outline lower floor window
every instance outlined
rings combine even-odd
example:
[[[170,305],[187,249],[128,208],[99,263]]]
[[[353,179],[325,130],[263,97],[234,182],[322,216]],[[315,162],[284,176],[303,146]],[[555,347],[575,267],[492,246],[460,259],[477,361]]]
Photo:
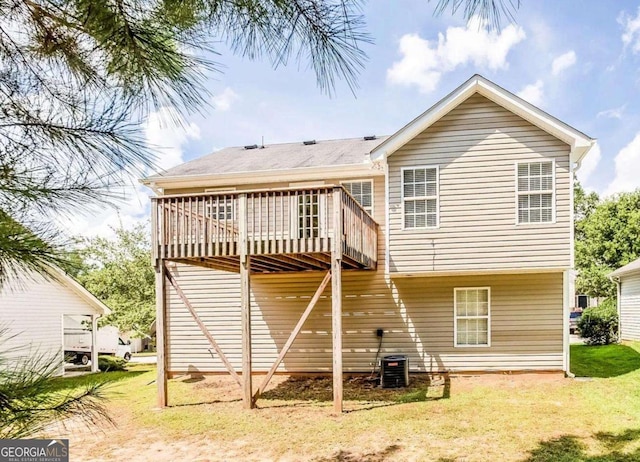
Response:
[[[456,288],[454,291],[454,308],[455,312],[454,321],[454,341],[455,346],[490,346],[490,288]]]

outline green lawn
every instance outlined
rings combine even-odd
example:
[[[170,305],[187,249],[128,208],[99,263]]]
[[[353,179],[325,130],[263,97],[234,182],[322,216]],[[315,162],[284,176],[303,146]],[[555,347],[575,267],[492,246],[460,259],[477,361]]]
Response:
[[[570,362],[571,364],[571,372],[578,377],[595,377],[606,378],[615,377],[635,371],[640,369],[640,353],[637,346],[621,345],[591,346],[583,345],[572,345]]]
[[[550,375],[492,375],[453,378],[415,376],[410,389],[393,391],[362,387],[354,380],[345,382],[346,413],[340,416],[332,415],[331,393],[326,390],[322,379],[279,379],[258,403],[259,409],[243,410],[239,388],[227,377],[184,377],[171,380],[169,384],[170,408],[155,410],[155,368],[151,365],[131,365],[128,373],[117,372],[62,380],[69,388],[94,379],[114,378],[109,406],[116,428],[70,435],[72,460],[109,460],[113,457],[125,460],[249,460],[332,461],[434,461],[487,462],[492,461],[545,462],[623,462],[640,461],[640,371],[638,345],[624,346],[613,345],[604,348],[572,346],[572,365],[579,374],[597,378],[589,381],[578,381]]]

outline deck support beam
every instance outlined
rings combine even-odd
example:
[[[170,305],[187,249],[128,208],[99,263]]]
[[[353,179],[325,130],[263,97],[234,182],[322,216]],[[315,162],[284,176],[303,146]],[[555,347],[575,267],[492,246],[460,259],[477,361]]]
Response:
[[[339,415],[343,410],[343,385],[342,342],[342,253],[343,231],[342,200],[342,187],[337,187],[333,189],[333,230],[332,249],[331,268],[332,290],[332,328],[333,350],[333,392],[334,412]]]
[[[289,337],[276,360],[270,369],[256,392],[254,396],[254,402],[265,390],[269,382],[280,364],[288,352],[293,343],[297,337],[308,317],[320,298],[331,278],[331,272],[328,271],[309,303]]]
[[[242,372],[243,404],[245,409],[252,409],[254,406],[252,383],[252,344],[251,321],[250,284],[251,262],[248,253],[248,218],[247,195],[243,193],[239,195],[239,212],[238,216],[239,220],[238,227],[240,250],[240,275],[241,309],[242,347]]]
[[[156,346],[157,354],[157,385],[158,391],[157,402],[158,408],[163,408],[167,406],[168,402],[168,392],[167,381],[168,377],[167,370],[167,348],[166,311],[166,305],[165,264],[163,259],[158,259],[155,270],[156,298],[156,334],[157,342]]]
[[[166,278],[173,288],[196,322],[198,326],[218,355],[230,374],[238,384],[242,387],[242,382],[232,365],[214,338],[209,331],[204,323],[198,315],[193,306],[184,293],[173,276],[171,274],[168,269],[165,269],[165,274]]]

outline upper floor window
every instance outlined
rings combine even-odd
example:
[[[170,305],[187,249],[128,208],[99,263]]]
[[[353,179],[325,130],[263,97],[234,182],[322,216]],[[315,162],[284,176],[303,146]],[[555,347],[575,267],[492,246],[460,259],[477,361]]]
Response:
[[[417,168],[404,168],[402,171],[402,193],[404,217],[404,228],[433,228],[438,227],[438,167],[419,167]]]
[[[363,181],[354,181],[341,183],[342,185],[362,207],[367,212],[371,215],[373,215],[373,180],[365,180]]]
[[[232,196],[218,196],[213,198],[210,204],[207,205],[208,214],[217,220],[233,220],[234,212],[234,202]]]
[[[536,223],[550,223],[554,221],[554,165],[553,161],[545,161],[541,162],[517,163],[517,224]]]
[[[317,193],[310,193],[298,195],[298,207],[297,211],[298,227],[298,238],[314,238],[319,236],[320,226],[320,195]]]

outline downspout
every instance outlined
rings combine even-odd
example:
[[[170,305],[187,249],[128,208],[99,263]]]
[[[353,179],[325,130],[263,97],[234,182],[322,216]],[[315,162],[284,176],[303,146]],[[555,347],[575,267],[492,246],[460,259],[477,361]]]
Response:
[[[622,322],[621,321],[621,282],[620,277],[616,276],[610,276],[610,280],[616,284],[616,305],[618,320],[618,342],[621,341]]]

